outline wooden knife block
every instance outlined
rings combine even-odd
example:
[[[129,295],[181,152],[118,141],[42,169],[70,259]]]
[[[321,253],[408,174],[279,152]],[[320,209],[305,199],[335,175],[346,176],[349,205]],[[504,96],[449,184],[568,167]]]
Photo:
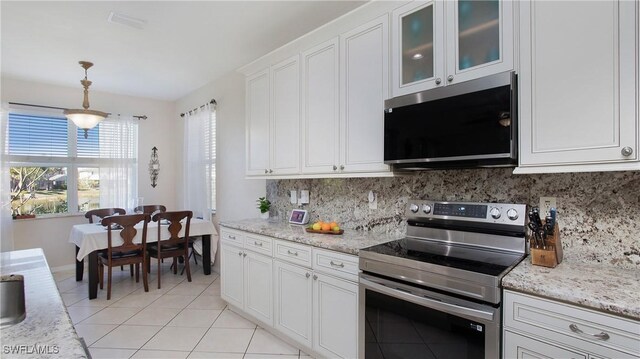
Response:
[[[558,225],[556,224],[554,228],[554,232],[552,236],[549,236],[545,239],[546,249],[540,248],[535,248],[535,241],[530,238],[530,245],[531,263],[535,265],[553,268],[563,261],[563,255],[562,244],[560,238]]]

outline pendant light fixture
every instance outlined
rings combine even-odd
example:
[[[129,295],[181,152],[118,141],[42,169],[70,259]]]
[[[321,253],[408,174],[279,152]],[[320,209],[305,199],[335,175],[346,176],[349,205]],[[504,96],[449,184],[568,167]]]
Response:
[[[84,138],[88,138],[88,130],[94,127],[108,116],[108,113],[89,109],[88,87],[93,83],[87,79],[87,70],[93,66],[93,63],[85,61],[79,61],[79,63],[85,71],[85,75],[84,79],[80,81],[84,88],[84,92],[83,109],[68,109],[64,111],[64,114],[68,120],[70,120],[78,127],[84,130]]]

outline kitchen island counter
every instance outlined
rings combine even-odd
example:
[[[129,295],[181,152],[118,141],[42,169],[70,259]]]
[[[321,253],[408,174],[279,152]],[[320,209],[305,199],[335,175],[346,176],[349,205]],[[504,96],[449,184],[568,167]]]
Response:
[[[88,357],[82,342],[78,336],[64,305],[49,268],[42,249],[34,249],[5,252],[0,253],[0,272],[4,275],[19,274],[24,276],[24,281],[26,316],[23,321],[14,325],[3,327],[0,331],[0,340],[2,344],[2,351],[0,357],[5,358],[84,358]]]
[[[597,265],[571,261],[566,259],[555,268],[549,268],[531,265],[530,257],[527,257],[502,279],[503,288],[556,300],[612,314],[640,320],[640,271],[605,265]]]
[[[280,220],[250,219],[245,220],[222,222],[219,224],[223,227],[240,230],[248,232],[309,245],[316,247],[328,249],[348,254],[358,255],[360,249],[391,241],[401,238],[401,236],[367,231],[361,231],[345,229],[343,234],[339,235],[309,233],[305,231],[306,225],[294,225]]]

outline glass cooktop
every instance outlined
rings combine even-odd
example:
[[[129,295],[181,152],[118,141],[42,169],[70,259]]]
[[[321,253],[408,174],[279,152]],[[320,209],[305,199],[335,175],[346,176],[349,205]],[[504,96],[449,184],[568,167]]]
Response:
[[[361,253],[366,252],[370,252],[388,256],[403,258],[409,261],[415,261],[449,267],[494,276],[498,276],[514,264],[518,263],[524,256],[523,254],[517,254],[492,250],[485,248],[475,248],[467,246],[452,245],[434,241],[407,237],[402,239],[366,248],[360,250]]]

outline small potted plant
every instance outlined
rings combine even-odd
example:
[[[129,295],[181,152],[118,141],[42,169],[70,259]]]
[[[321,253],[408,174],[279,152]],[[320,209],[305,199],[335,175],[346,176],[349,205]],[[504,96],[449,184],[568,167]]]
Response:
[[[257,207],[260,211],[263,219],[268,219],[269,217],[269,212],[271,204],[271,202],[264,197],[260,197],[257,201],[258,205]]]

